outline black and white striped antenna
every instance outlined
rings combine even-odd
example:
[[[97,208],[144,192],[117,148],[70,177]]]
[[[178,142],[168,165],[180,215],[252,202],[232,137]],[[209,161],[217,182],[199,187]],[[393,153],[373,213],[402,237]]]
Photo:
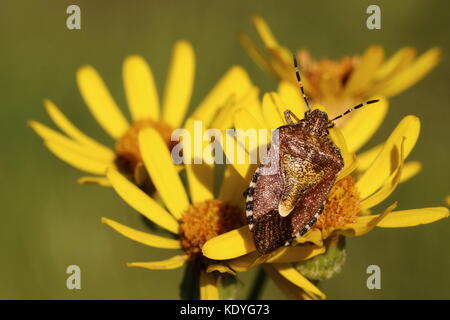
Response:
[[[307,106],[308,110],[307,112],[311,112],[311,108],[306,94],[305,94],[303,86],[300,75],[297,60],[295,55],[294,53],[293,57],[295,69],[297,79],[298,83],[300,89],[304,100]]]

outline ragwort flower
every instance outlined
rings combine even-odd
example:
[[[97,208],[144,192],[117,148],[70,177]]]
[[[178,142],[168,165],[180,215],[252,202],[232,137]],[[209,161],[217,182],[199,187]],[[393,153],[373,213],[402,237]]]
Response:
[[[182,251],[163,261],[141,262],[128,263],[128,266],[146,268],[152,270],[160,270],[180,268],[184,265],[191,267],[196,264],[200,273],[200,299],[216,299],[220,297],[218,287],[221,275],[225,273],[236,275],[235,271],[231,269],[222,261],[206,258],[201,251],[204,243],[210,239],[245,225],[242,194],[237,195],[236,190],[241,190],[246,182],[236,174],[232,165],[227,165],[218,195],[214,196],[214,166],[206,163],[198,164],[185,164],[188,188],[184,187],[178,171],[172,161],[171,155],[164,141],[154,128],[145,128],[139,134],[139,145],[144,164],[155,186],[162,201],[163,205],[157,202],[115,169],[108,169],[107,178],[119,196],[133,208],[154,223],[164,229],[173,234],[176,239],[148,233],[131,228],[103,217],[102,221],[123,235],[133,240],[152,247]],[[290,261],[300,261],[323,252],[323,249],[313,245],[308,245],[301,248],[286,248],[286,252],[291,255]],[[183,156],[190,157],[195,154],[192,146],[186,145],[183,141]],[[193,119],[187,119],[186,128],[193,137],[194,131]],[[184,154],[189,150],[193,152],[188,155]],[[274,259],[274,261],[287,261],[282,259]],[[204,152],[201,157],[206,157]]]
[[[418,118],[410,115],[403,118],[385,142],[376,149],[376,155],[363,171],[356,174],[358,159],[353,152],[349,151],[347,145],[356,145],[355,139],[361,139],[360,133],[378,124],[372,124],[370,116],[362,122],[352,124],[354,134],[343,135],[337,128],[330,129],[330,135],[341,151],[345,164],[329,194],[320,219],[307,233],[293,242],[293,246],[280,248],[269,254],[262,255],[255,251],[252,233],[246,225],[208,240],[203,247],[203,254],[210,259],[225,260],[227,265],[235,271],[245,271],[264,263],[264,268],[281,290],[291,298],[311,299],[324,298],[324,294],[305,277],[313,278],[314,274],[302,274],[302,264],[293,264],[286,254],[310,245],[324,249],[325,253],[314,258],[317,259],[331,252],[330,248],[338,246],[342,237],[362,236],[376,227],[383,228],[391,228],[410,227],[434,222],[449,215],[448,209],[444,207],[425,208],[395,211],[396,203],[391,204],[379,214],[370,214],[371,208],[379,204],[393,192],[399,183],[417,173],[416,166],[406,166],[404,162],[416,143],[420,129],[420,122]],[[303,115],[306,110],[304,103],[293,95],[281,96],[275,93],[264,94],[262,104],[255,98],[252,105],[246,105],[245,109],[237,109],[234,115],[235,127],[246,130],[251,128],[260,129],[275,129],[284,124],[283,115],[288,106],[297,115]],[[242,192],[249,184],[255,168],[248,164],[235,164],[235,169],[247,183],[238,193]],[[358,111],[362,113],[371,108],[378,108],[387,102],[383,100]],[[249,153],[253,151],[247,143],[241,147]],[[335,255],[331,258],[343,263],[344,257]],[[269,136],[259,142],[264,144],[271,138]],[[325,111],[324,107],[314,106]]]
[[[44,100],[44,105],[51,118],[64,135],[36,121],[31,121],[28,123],[43,140],[48,149],[58,157],[79,170],[95,175],[80,178],[78,182],[109,186],[109,181],[104,176],[106,168],[113,167],[134,180],[138,184],[145,182],[146,174],[143,170],[142,159],[138,146],[137,138],[140,131],[144,128],[151,127],[157,130],[170,149],[173,145],[171,138],[172,130],[181,126],[188,110],[194,84],[195,56],[191,44],[186,41],[180,41],[175,44],[161,104],[150,67],[142,57],[135,55],[128,56],[123,63],[123,81],[129,110],[132,120],[130,124],[116,103],[99,74],[92,66],[83,66],[77,72],[77,82],[82,96],[94,118],[115,142],[114,149],[103,145],[82,132],[49,100]],[[251,85],[248,75],[240,66],[232,66],[198,106],[194,114],[197,118],[202,119],[205,126],[209,125],[219,108],[232,96],[237,99],[247,92]]]
[[[333,114],[340,114],[348,107],[367,100],[373,96],[379,96],[390,97],[396,95],[410,87],[420,80],[438,64],[441,58],[441,50],[434,47],[416,58],[416,49],[411,47],[405,47],[401,49],[388,59],[384,61],[384,48],[377,45],[369,47],[362,55],[345,56],[339,60],[326,59],[314,60],[306,49],[299,50],[296,54],[300,64],[305,90],[313,103],[323,105]],[[253,17],[252,20],[263,43],[265,50],[261,50],[245,33],[240,35],[241,42],[248,53],[261,68],[278,79],[289,82],[296,86],[297,82],[293,68],[291,51],[277,42],[266,22],[260,17]],[[338,121],[345,121],[350,118],[345,118]]]

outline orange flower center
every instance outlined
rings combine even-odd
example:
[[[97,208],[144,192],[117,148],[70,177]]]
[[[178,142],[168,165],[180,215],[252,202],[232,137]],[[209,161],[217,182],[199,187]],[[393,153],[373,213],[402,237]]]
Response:
[[[355,180],[352,176],[348,176],[335,183],[329,194],[323,211],[321,216],[314,227],[325,230],[335,229],[349,223],[354,223],[360,211],[360,200]]]
[[[345,84],[359,59],[359,56],[345,56],[338,60],[325,59],[315,60],[312,58],[306,50],[301,50],[298,54],[301,64],[303,73],[310,83],[313,86],[320,91],[320,82],[326,78],[338,80],[343,86]]]
[[[309,85],[306,89],[311,103],[324,105],[330,112],[330,116],[337,116],[356,104],[360,102],[361,96],[343,95],[343,89],[359,61],[360,56],[345,56],[338,60],[324,59],[314,60],[306,50],[300,50],[298,54],[303,74]],[[337,120],[335,123],[340,128],[352,115]]]
[[[240,227],[245,224],[245,219],[243,211],[238,207],[216,199],[209,200],[191,205],[182,215],[182,221],[180,225],[181,246],[186,253],[192,258],[199,254],[205,242],[212,238],[224,233]]]
[[[171,150],[176,142],[171,141],[172,128],[166,123],[162,121],[157,121],[149,119],[143,119],[135,122],[116,143],[115,147],[116,159],[116,164],[121,171],[131,174],[133,174],[138,163],[143,160],[139,151],[138,135],[141,130],[148,127],[151,127],[157,130],[161,135],[163,139]]]

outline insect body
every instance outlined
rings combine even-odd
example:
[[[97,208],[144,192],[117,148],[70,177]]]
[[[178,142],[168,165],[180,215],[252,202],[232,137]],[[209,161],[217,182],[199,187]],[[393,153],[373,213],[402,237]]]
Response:
[[[342,116],[338,116],[330,121],[326,113],[316,109],[311,112],[310,108],[305,114],[305,118],[300,120],[288,110],[285,113],[287,125],[277,128],[274,132],[277,138],[272,140],[266,161],[255,172],[246,194],[246,212],[249,228],[253,233],[255,245],[258,251],[264,255],[284,245],[289,245],[291,241],[307,232],[319,218],[323,210],[328,194],[344,164],[343,158],[339,149],[330,138],[328,129],[333,126],[332,121]],[[344,115],[367,104],[374,103],[379,100],[372,100],[349,109]],[[297,68],[297,79],[309,109],[309,105],[301,85],[300,77]],[[276,170],[267,170],[275,166]]]

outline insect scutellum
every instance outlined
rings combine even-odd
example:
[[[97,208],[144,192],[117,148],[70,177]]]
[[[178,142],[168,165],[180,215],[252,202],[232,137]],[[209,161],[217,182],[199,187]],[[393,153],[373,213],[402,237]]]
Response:
[[[301,78],[297,61],[295,54],[294,53],[293,58],[296,76],[300,90],[304,100],[307,107],[307,111],[305,113],[305,118],[307,118],[310,114],[312,110],[306,94],[305,93]],[[334,121],[366,105],[378,102],[380,99],[373,99],[375,100],[370,100],[359,104],[355,106],[350,108],[343,113],[339,115],[328,121],[328,128],[334,127]],[[298,123],[300,121],[290,110],[286,110],[284,113],[285,118],[288,124],[293,124],[291,117],[295,119]]]

